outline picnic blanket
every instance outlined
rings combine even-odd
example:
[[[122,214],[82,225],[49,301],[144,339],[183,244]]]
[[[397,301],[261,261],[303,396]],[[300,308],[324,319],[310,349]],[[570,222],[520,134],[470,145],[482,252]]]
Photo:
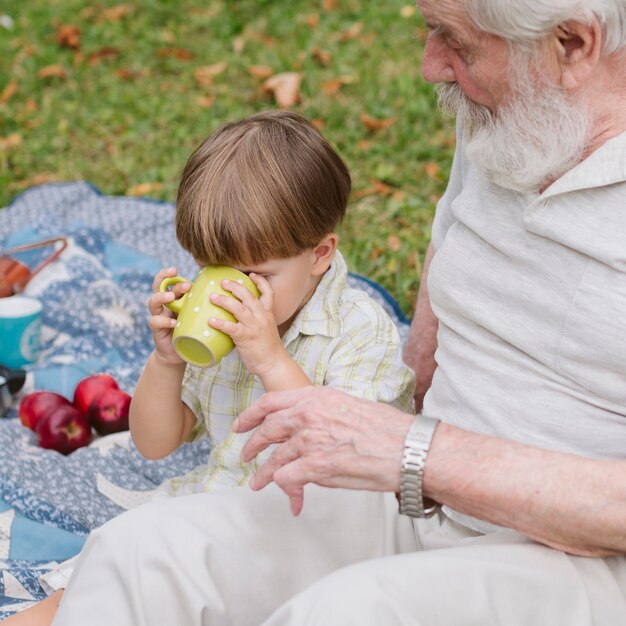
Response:
[[[22,244],[62,235],[70,240],[60,259],[41,272],[28,284],[26,293],[43,301],[42,353],[38,363],[28,368],[27,388],[52,390],[71,398],[76,382],[93,372],[107,372],[114,376],[122,389],[131,394],[152,347],[146,304],[154,274],[162,267],[175,265],[180,274],[193,278],[197,270],[194,261],[176,242],[173,225],[174,205],[144,198],[106,196],[88,182],[44,184],[25,191],[0,213],[0,251]],[[90,531],[125,510],[146,500],[162,481],[183,474],[205,461],[209,452],[209,440],[201,438],[185,445],[164,460],[149,461],[140,456],[126,432],[101,438],[68,456],[37,447],[34,433],[20,425],[15,408],[0,423],[0,620],[46,596],[39,578],[60,562],[78,553]],[[395,321],[404,340],[408,332],[408,322],[393,299],[379,284],[351,273],[350,285],[364,289],[386,309]],[[21,253],[19,258],[34,267],[45,251],[38,250]]]

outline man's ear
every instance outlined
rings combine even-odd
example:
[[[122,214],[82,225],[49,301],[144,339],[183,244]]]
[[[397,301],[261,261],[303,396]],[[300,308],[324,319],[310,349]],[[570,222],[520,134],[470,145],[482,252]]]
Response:
[[[323,238],[313,251],[314,257],[314,264],[311,273],[312,275],[317,276],[321,275],[327,271],[331,264],[338,246],[339,236],[335,233],[330,233]]]
[[[574,20],[569,20],[558,25],[554,30],[552,39],[556,52],[557,61],[559,66],[559,83],[565,90],[573,90],[584,84],[593,73],[598,63],[603,42],[601,24],[594,18],[589,24]]]

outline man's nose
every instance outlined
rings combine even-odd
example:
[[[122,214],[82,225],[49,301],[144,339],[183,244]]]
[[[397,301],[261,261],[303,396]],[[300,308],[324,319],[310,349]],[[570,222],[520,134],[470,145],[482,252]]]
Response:
[[[425,80],[432,83],[451,82],[455,82],[456,78],[454,70],[449,58],[449,51],[441,37],[435,33],[431,33],[426,40],[422,62],[422,74]]]

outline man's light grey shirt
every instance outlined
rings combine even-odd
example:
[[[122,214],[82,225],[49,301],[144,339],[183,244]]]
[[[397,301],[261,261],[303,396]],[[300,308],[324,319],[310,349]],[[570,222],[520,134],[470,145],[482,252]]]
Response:
[[[436,252],[428,277],[432,308],[439,319],[437,367],[430,391],[425,398],[424,412],[466,430],[501,437],[543,448],[605,459],[626,459],[626,132],[607,142],[542,193],[530,197],[492,185],[463,157],[463,146],[459,139],[448,188],[437,208],[432,239]],[[484,533],[493,526],[450,511],[451,517]]]

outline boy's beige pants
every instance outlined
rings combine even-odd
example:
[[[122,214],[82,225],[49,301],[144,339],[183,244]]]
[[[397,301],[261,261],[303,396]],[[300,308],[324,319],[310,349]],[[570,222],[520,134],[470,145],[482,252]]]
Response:
[[[626,624],[626,557],[595,559],[574,557],[546,548],[508,531],[481,536],[442,515],[413,524],[398,513],[396,500],[390,495],[306,487],[304,510],[299,518],[291,517],[286,496],[273,485],[256,494],[245,488],[151,503],[124,514],[94,532],[83,550],[53,625],[58,626],[192,626],[251,625],[380,626],[411,625],[436,626],[559,626],[617,626]]]

